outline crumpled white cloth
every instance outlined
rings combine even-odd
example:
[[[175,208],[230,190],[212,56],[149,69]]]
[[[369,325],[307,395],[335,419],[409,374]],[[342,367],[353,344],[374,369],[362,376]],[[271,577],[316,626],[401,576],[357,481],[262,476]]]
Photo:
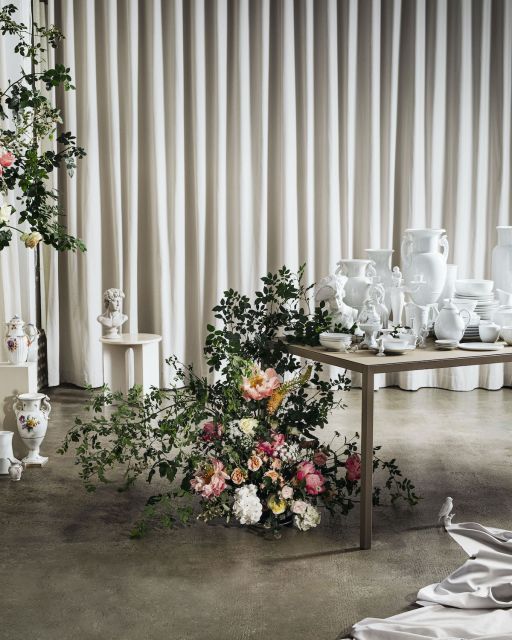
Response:
[[[428,640],[432,639],[455,640],[512,640],[512,532],[494,528],[488,528],[476,523],[452,524],[446,528],[450,536],[471,556],[465,563],[441,582],[419,589],[417,603],[422,607],[385,619],[367,618],[354,625],[351,637],[355,640]]]

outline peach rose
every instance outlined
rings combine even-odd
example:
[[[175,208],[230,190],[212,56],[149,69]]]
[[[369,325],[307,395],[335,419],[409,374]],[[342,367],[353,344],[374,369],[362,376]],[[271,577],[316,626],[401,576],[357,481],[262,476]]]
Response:
[[[261,468],[262,464],[262,461],[260,457],[256,455],[252,455],[249,459],[247,464],[248,468],[252,471],[257,471]]]
[[[24,243],[27,248],[35,248],[42,239],[42,235],[39,233],[34,231],[30,233],[25,233],[21,234],[20,238]]]
[[[273,482],[277,482],[280,476],[279,475],[276,470],[270,470],[264,473],[264,477],[269,477],[272,481]]]
[[[235,485],[240,485],[244,482],[245,478],[245,474],[244,473],[241,469],[237,467],[233,471],[231,475],[231,479]]]

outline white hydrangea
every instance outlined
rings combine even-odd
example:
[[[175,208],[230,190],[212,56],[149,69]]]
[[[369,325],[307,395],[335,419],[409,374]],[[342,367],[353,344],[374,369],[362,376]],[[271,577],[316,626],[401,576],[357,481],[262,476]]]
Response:
[[[257,487],[252,484],[248,484],[236,489],[235,492],[235,500],[233,506],[233,513],[240,522],[242,524],[256,524],[260,520],[262,513],[262,505],[257,495]]]
[[[318,510],[312,505],[308,505],[305,510],[304,513],[295,515],[294,518],[294,524],[298,529],[302,531],[306,531],[317,526],[321,520],[321,516]]]

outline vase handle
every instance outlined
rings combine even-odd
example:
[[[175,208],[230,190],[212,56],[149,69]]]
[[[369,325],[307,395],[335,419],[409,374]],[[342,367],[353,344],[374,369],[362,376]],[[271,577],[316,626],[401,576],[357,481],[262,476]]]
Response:
[[[16,415],[17,415],[17,413],[23,409],[23,405],[21,401],[17,396],[13,404],[13,410]]]
[[[465,331],[470,321],[471,317],[471,316],[470,312],[466,309],[461,309],[459,313],[459,314],[463,319],[465,323],[464,331]],[[467,319],[464,319],[464,315],[462,314],[467,314]]]
[[[45,395],[41,403],[41,412],[48,418],[49,415],[51,411],[51,406],[49,401],[49,397]]]
[[[370,260],[365,269],[365,276],[372,279],[376,277],[377,273],[376,269],[376,265],[375,261],[371,260]]]
[[[441,254],[445,263],[447,262],[449,251],[449,243],[448,239],[446,235],[441,236],[441,237],[439,241],[439,245],[441,249]]]
[[[347,269],[345,264],[341,261],[340,260],[337,264],[336,275],[341,275],[346,276],[347,274]]]
[[[401,243],[401,256],[404,268],[409,268],[411,261],[411,257],[413,242],[411,238],[404,236]]]

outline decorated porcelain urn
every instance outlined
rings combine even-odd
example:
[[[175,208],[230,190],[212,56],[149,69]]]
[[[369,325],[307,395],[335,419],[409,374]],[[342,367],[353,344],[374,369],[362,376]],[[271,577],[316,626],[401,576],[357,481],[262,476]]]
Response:
[[[35,338],[26,334],[24,321],[16,314],[6,325],[7,330],[4,341],[7,349],[8,361],[12,364],[21,364],[27,361],[30,346]]]
[[[446,282],[447,270],[447,260],[449,249],[449,243],[444,229],[406,229],[401,244],[401,253],[403,272],[406,286],[414,303],[422,306],[436,303],[440,297]]]
[[[40,393],[25,393],[18,396],[13,406],[14,411],[16,415],[18,432],[28,450],[28,454],[22,461],[28,465],[44,465],[49,459],[40,455],[40,448],[47,430],[49,416],[51,409],[48,396]]]

